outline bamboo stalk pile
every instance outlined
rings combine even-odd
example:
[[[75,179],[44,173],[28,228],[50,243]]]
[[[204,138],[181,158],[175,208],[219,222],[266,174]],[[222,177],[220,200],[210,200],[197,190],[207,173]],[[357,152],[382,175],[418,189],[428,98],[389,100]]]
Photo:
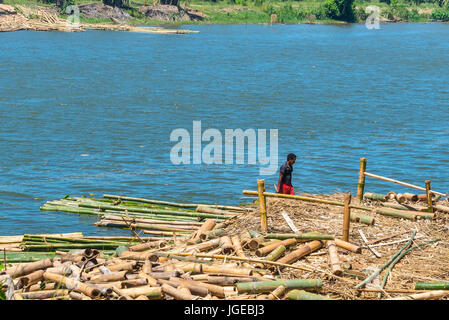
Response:
[[[366,200],[359,205],[365,216],[376,215],[376,224],[352,223],[349,228],[348,241],[342,241],[344,207],[333,204],[342,202],[343,194],[328,195],[306,195],[310,198],[320,198],[321,202],[268,198],[266,203],[267,221],[267,232],[261,231],[259,204],[253,204],[252,208],[197,204],[186,204],[147,199],[106,195],[101,199],[69,197],[44,204],[42,210],[95,214],[100,218],[97,225],[131,229],[132,236],[118,238],[85,237],[78,233],[55,235],[29,235],[0,238],[4,245],[19,244],[21,252],[7,251],[7,270],[0,273],[0,280],[13,285],[13,299],[127,300],[172,299],[181,300],[261,300],[422,299],[447,299],[449,267],[446,262],[449,251],[447,213],[436,210],[432,219],[405,219],[375,213],[387,202]],[[28,260],[14,258],[14,254],[30,255]],[[150,236],[141,238],[136,229]],[[435,205],[447,206],[447,199]],[[416,209],[416,213],[429,214]],[[372,249],[380,254],[374,256]]]

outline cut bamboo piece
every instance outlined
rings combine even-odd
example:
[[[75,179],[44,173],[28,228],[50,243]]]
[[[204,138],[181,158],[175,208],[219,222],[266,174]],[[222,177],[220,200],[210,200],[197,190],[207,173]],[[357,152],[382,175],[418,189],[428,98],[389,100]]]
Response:
[[[343,223],[342,240],[347,242],[348,240],[349,242],[350,222],[350,217],[351,211],[350,207],[351,199],[351,194],[349,193],[350,194],[345,194],[344,201],[344,206]]]
[[[434,205],[434,209],[438,210],[439,211],[446,212],[444,213],[449,213],[449,207],[441,205]]]
[[[60,296],[64,296],[68,294],[69,294],[69,290],[65,289],[59,289],[57,290],[47,290],[43,291],[27,292],[22,292],[21,294],[24,299],[47,299],[53,297]]]
[[[220,286],[207,283],[203,283],[203,282],[184,279],[178,278],[170,278],[171,281],[175,281],[181,284],[182,285],[192,285],[202,287],[207,289],[210,293],[211,294],[220,298],[225,298],[225,293],[224,288]]]
[[[178,300],[196,300],[198,297],[186,293],[167,284],[163,284],[161,288],[163,293],[169,295],[175,299]]]
[[[92,300],[91,298],[81,293],[73,291],[72,290],[69,294],[70,297],[75,300]]]
[[[355,253],[360,253],[362,252],[362,248],[358,246],[348,242],[338,239],[334,239],[334,242],[337,246]]]
[[[152,242],[147,242],[129,247],[129,250],[132,251],[142,251],[153,248],[162,248],[166,246],[166,242],[164,241],[150,241]]]
[[[225,266],[215,265],[207,265],[203,264],[202,266],[201,264],[201,271],[204,273],[211,273],[225,275],[247,276],[251,276],[253,274],[253,270],[248,268],[224,267]]]
[[[246,256],[243,250],[242,245],[240,239],[238,235],[235,235],[231,237],[231,241],[234,248],[237,256],[246,258]],[[243,261],[242,266],[246,268],[252,268],[250,267],[252,266],[245,262],[244,263]]]
[[[408,193],[403,193],[403,196],[409,201],[415,202],[418,201],[418,196],[416,194]]]
[[[141,295],[136,298],[133,300],[150,300],[147,296],[143,295]]]
[[[243,247],[245,247],[250,240],[251,240],[251,236],[249,232],[249,231],[246,230],[242,232],[241,231],[240,236],[241,242]]]
[[[419,293],[401,297],[390,298],[385,300],[430,300],[442,298],[448,295],[449,295],[449,291],[447,290],[436,290],[438,291],[434,291],[423,293]]]
[[[388,196],[384,194],[380,194],[368,192],[366,193],[365,193],[363,197],[366,199],[377,201],[381,201],[383,202],[387,200]]]
[[[161,299],[162,297],[162,292],[161,287],[156,287],[150,286],[146,285],[148,286],[134,287],[136,288],[118,289],[118,291],[124,296],[128,296],[132,298],[136,298],[141,295],[147,296],[148,298],[153,299]]]
[[[255,253],[256,253],[257,256],[261,257],[266,255],[278,247],[282,245],[286,247],[296,244],[297,242],[295,238],[291,238],[285,240],[279,241],[275,243],[270,244],[261,248],[257,249]]]
[[[230,255],[234,253],[235,251],[235,249],[229,236],[224,236],[220,238],[220,244],[219,244],[222,249],[222,250],[225,255]]]
[[[281,285],[278,287],[269,294],[267,298],[269,300],[280,300],[282,299],[284,295],[286,290],[285,286]]]
[[[202,233],[210,231],[214,228],[216,224],[214,220],[210,219],[206,219],[206,220],[196,232],[195,231],[188,243],[196,243],[197,240],[199,240]]]
[[[130,288],[135,287],[144,286],[148,284],[148,280],[145,278],[140,278],[136,279],[133,279],[129,280],[121,281],[120,286],[120,288]]]
[[[147,279],[148,284],[152,286],[157,286],[158,284],[157,280],[154,278],[143,272],[141,272],[138,274],[140,278],[144,278]]]
[[[101,291],[89,284],[83,283],[75,279],[69,278],[66,277],[61,275],[48,273],[49,272],[45,272],[43,276],[46,280],[52,281],[56,283],[60,283],[64,284],[67,288],[72,289],[76,291],[78,291],[92,298],[97,298],[100,294],[100,292]]]
[[[317,240],[310,242],[296,250],[284,256],[284,257],[277,261],[277,262],[285,264],[291,264],[297,261],[301,258],[319,249],[323,246],[323,242],[318,240]]]
[[[13,279],[19,277],[26,275],[38,270],[45,270],[45,269],[53,266],[53,262],[49,259],[45,259],[40,261],[32,262],[33,263],[20,264],[12,268],[7,270],[6,273],[10,275]]]
[[[143,261],[148,260],[152,262],[157,262],[158,258],[153,252],[143,251],[144,252],[124,251],[118,256],[122,259],[141,261]]]
[[[340,260],[335,243],[331,241],[327,241],[327,246],[329,254],[329,262],[333,274],[338,276],[342,276],[344,272],[340,265]]]
[[[108,268],[111,272],[116,271],[133,271],[136,266],[137,262],[136,261],[133,261],[129,262],[124,262],[116,264],[109,265],[107,266]]]
[[[286,247],[284,245],[280,245],[282,246],[279,246],[266,256],[265,259],[268,261],[275,261],[279,259],[285,252],[286,251]]]
[[[260,179],[262,180],[257,180],[258,193],[259,199],[259,205],[261,221],[261,228],[262,232],[266,233],[268,228],[267,221],[266,203],[266,199],[264,195],[265,189],[265,183],[264,179]]]
[[[191,294],[198,296],[205,297],[209,294],[209,290],[205,287],[201,286],[194,282],[180,282],[173,279],[180,279],[175,277],[174,277],[167,280],[157,280],[162,283],[166,283],[176,288],[179,287],[183,287],[189,290]]]
[[[17,282],[17,286],[19,289],[27,286],[31,286],[31,285],[43,280],[43,278],[44,270],[38,270],[34,272],[25,276],[24,276],[17,278],[18,284]]]
[[[363,198],[364,189],[365,185],[365,174],[367,161],[366,158],[360,158],[360,163],[359,176],[357,188],[357,194],[356,198],[357,198],[359,202],[361,202]]]
[[[89,280],[90,283],[99,283],[113,281],[121,281],[125,279],[125,276],[128,271],[126,270],[124,271],[116,272],[112,272],[108,274],[103,274],[96,276],[95,276],[90,279]]]
[[[205,231],[200,234],[200,236],[199,236],[202,241],[218,238],[225,235],[225,232],[223,228],[218,228],[220,229],[216,229],[209,231]]]
[[[399,194],[396,194],[395,198],[397,202],[401,204],[405,202],[407,200],[405,196],[401,193],[397,193]]]
[[[252,251],[254,251],[258,249],[262,244],[264,240],[264,237],[262,236],[258,236],[260,237],[251,238],[247,243],[248,248]]]
[[[333,300],[333,299],[320,295],[307,292],[303,290],[292,290],[287,294],[287,298],[290,300]]]
[[[418,282],[416,283],[415,284],[415,290],[449,290],[449,282]]]
[[[274,290],[278,287],[282,285],[288,290],[293,289],[303,289],[316,290],[322,287],[322,279],[295,279],[293,280],[283,280],[269,281],[249,282],[245,282],[237,283],[236,287],[239,294],[244,293],[248,293],[253,294],[270,292]]]
[[[404,204],[390,203],[382,203],[382,206],[399,210],[414,211],[416,211],[427,212],[427,208],[417,206],[413,206]]]

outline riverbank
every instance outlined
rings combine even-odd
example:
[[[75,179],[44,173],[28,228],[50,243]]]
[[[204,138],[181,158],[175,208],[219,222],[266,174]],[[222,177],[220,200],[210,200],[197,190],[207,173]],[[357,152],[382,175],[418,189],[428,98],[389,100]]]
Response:
[[[379,23],[400,22],[426,22],[449,21],[449,10],[447,6],[440,7],[436,4],[425,3],[417,5],[396,2],[389,5],[384,2],[355,2],[353,11],[348,18],[335,18],[323,1],[282,2],[242,2],[231,4],[223,1],[213,2],[197,2],[181,3],[177,6],[173,5],[147,5],[147,3],[137,3],[131,1],[129,5],[122,8],[107,6],[102,3],[82,0],[74,2],[79,10],[79,22],[88,29],[90,25],[109,25],[105,30],[112,30],[118,25],[122,26],[116,30],[122,30],[124,25],[141,25],[178,26],[184,24],[271,24],[275,23],[294,24],[333,24],[364,23],[372,13],[368,7],[377,6],[380,14]],[[3,3],[11,6],[28,19],[15,19],[13,27],[9,26],[4,14],[0,14],[0,30],[4,31],[23,30],[43,30],[47,29],[65,31],[64,26],[41,26],[33,24],[29,28],[29,21],[36,17],[36,11],[44,12],[59,19],[64,23],[68,20],[73,21],[73,17],[65,13],[63,9],[57,7],[53,4],[45,4],[32,0],[7,0]],[[70,31],[75,31],[72,27]]]

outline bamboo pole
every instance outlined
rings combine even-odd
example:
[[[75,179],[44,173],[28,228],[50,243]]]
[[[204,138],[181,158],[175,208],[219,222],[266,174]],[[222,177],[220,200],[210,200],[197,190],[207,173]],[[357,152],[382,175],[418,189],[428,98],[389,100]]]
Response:
[[[427,196],[428,212],[433,213],[433,209],[432,196],[431,191],[430,193],[431,187],[431,182],[430,180],[426,180],[425,183],[426,194]]]
[[[363,199],[363,196],[365,184],[365,174],[367,161],[366,158],[361,158],[360,161],[359,177],[358,181],[357,190],[357,195],[356,197],[360,203]]]
[[[267,192],[263,192],[263,195],[266,197],[282,198],[298,200],[307,201],[307,202],[325,204],[340,206],[344,206],[343,202],[332,201],[328,200],[309,197],[300,196],[296,195],[280,194]],[[366,211],[372,211],[372,208],[356,205],[349,206],[353,209],[365,210]],[[258,195],[258,191],[247,190],[243,190],[243,194],[248,195]]]
[[[419,190],[426,191],[426,188],[421,187],[411,184],[407,183],[381,176],[365,172],[364,174],[367,176],[381,180],[391,182]],[[431,193],[445,197],[447,195],[445,194],[431,190],[430,191]]]
[[[266,233],[268,228],[267,221],[266,203],[266,199],[264,195],[265,189],[265,183],[264,179],[259,180],[258,178],[257,182],[259,201],[259,205],[261,221],[261,228],[262,232]]]
[[[311,232],[310,233],[296,234],[285,234],[277,233],[279,234],[270,233],[264,238],[271,239],[275,239],[284,240],[293,238],[297,240],[333,240],[335,236],[322,234]]]
[[[413,240],[415,236],[416,232],[414,230],[408,242],[397,252],[383,265],[374,272],[368,277],[360,283],[355,286],[356,289],[363,287],[366,284],[370,282],[384,270],[391,263],[405,250],[409,247],[410,244]]]
[[[409,201],[415,202],[418,201],[418,196],[416,194],[408,193],[403,193],[403,196]]]
[[[378,208],[374,211],[378,214],[408,219],[411,220],[416,220],[417,218],[422,219],[428,219],[430,220],[434,218],[434,214],[433,213],[417,211],[412,211],[400,210],[385,208]]]
[[[438,291],[434,291],[423,293],[414,294],[406,296],[400,297],[390,298],[386,300],[430,300],[442,298],[448,295],[449,295],[449,291],[445,290],[436,290]]]
[[[415,290],[449,290],[449,282],[416,282],[415,285]]]
[[[347,242],[349,241],[350,221],[350,216],[351,210],[349,206],[350,206],[351,200],[351,194],[349,193],[345,194],[344,201],[344,208],[343,221],[343,225],[342,240]]]
[[[322,287],[322,279],[295,279],[293,280],[285,280],[265,281],[249,282],[245,282],[237,283],[236,287],[239,294],[243,293],[256,294],[261,293],[270,292],[274,290],[278,287],[282,285],[288,290],[293,289],[302,289],[317,290]]]
[[[355,253],[360,253],[362,252],[362,248],[358,246],[353,244],[336,238],[335,240],[334,238],[334,242],[337,246],[345,249]]]
[[[340,265],[340,260],[335,243],[336,242],[329,241],[328,240],[327,245],[329,256],[329,262],[333,274],[338,276],[342,276],[344,272]]]
[[[198,212],[203,213],[207,213],[219,215],[224,215],[233,217],[234,216],[239,215],[239,213],[222,210],[210,207],[210,206],[199,205],[196,210]]]

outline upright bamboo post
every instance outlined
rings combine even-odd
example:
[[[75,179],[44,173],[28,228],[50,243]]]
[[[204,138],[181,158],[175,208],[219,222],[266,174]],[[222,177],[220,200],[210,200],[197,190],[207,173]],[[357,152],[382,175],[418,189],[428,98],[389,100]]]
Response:
[[[365,177],[366,165],[367,161],[366,158],[362,158],[360,159],[360,163],[359,178],[357,188],[357,199],[360,203],[362,201],[364,192],[365,181]]]
[[[351,194],[349,193],[345,195],[344,202],[344,210],[343,223],[343,227],[342,240],[348,242],[349,240],[350,220],[350,213],[351,209],[350,208],[351,198]]]
[[[265,192],[265,183],[264,179],[257,180],[258,192],[259,200],[259,204],[261,219],[261,231],[265,233],[267,232],[267,222],[266,203],[266,199],[263,193]]]
[[[428,211],[432,213],[433,213],[432,195],[430,191],[431,189],[431,182],[430,180],[426,180],[425,183],[426,187],[426,191],[428,207]]]

